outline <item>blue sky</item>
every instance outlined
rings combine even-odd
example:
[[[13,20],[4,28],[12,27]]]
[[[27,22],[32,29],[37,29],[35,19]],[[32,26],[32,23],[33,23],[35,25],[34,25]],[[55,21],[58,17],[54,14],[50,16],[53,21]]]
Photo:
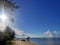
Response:
[[[60,29],[60,0],[22,0],[18,1],[20,0],[15,0],[15,1],[17,4],[18,5],[21,7],[15,14],[16,14],[15,17],[15,23],[16,27],[17,27],[23,30],[24,32],[33,34],[40,35],[40,33],[46,32],[48,30],[53,31],[51,32],[55,31],[59,31]]]

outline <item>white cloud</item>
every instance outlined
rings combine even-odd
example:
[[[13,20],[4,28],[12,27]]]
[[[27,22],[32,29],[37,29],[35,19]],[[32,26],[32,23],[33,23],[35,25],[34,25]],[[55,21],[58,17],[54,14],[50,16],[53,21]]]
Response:
[[[48,30],[48,31],[43,34],[46,35],[48,37],[52,37],[53,35],[53,33]]]
[[[20,37],[24,36],[22,37],[26,37],[30,35],[21,30],[13,27],[11,25],[10,28],[12,28],[13,31],[14,29],[16,36]],[[0,24],[0,31],[4,32],[4,30],[6,27],[7,26],[1,23]]]
[[[45,32],[38,35],[38,34],[25,33],[25,32],[19,29],[12,27],[11,28],[15,31],[16,35],[17,38],[17,36],[20,37],[29,37],[27,36],[34,37],[60,37],[60,32],[59,31],[55,31],[51,32],[52,31],[48,30]],[[7,26],[0,23],[0,31],[2,31],[3,32],[6,27]]]
[[[6,27],[6,25],[3,25],[1,22],[0,24],[0,31],[2,31],[3,32]]]
[[[60,37],[59,35],[60,35],[60,33],[59,33],[56,31],[51,32],[50,30],[46,30],[48,31],[44,32],[43,36],[44,34],[44,37]]]
[[[17,37],[26,37],[30,35],[28,34],[23,31],[16,28],[11,27],[15,32]]]

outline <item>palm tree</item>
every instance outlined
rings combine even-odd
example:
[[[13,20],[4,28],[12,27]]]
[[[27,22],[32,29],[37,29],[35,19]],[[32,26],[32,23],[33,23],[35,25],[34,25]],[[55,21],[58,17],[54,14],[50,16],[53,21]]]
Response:
[[[4,32],[6,35],[7,33],[7,38],[8,40],[12,40],[15,36],[15,31],[14,31],[8,26],[7,26]]]
[[[20,7],[15,4],[17,3],[13,3],[13,0],[4,0],[4,6],[7,8],[11,9],[11,11],[15,11],[14,10],[19,8]]]
[[[17,3],[13,2],[13,0],[0,0],[0,7],[4,9],[1,10],[4,10],[5,14],[6,13],[11,16],[12,15],[15,10],[16,12],[16,9],[19,9],[19,6],[15,4]],[[11,22],[15,21],[13,20],[15,19],[11,18]],[[9,13],[7,13],[7,12],[8,12]]]
[[[17,4],[12,1],[14,0],[0,0],[0,4],[3,3],[4,8],[8,8],[12,10],[11,11],[15,9],[18,9],[20,7],[16,5]]]
[[[20,8],[18,7],[20,6],[16,5],[17,4],[12,1],[14,0],[0,0],[0,10],[1,8],[0,12],[2,10],[6,13],[7,13],[12,16],[12,13],[15,11],[17,11],[15,10]],[[0,36],[1,40],[0,38],[0,44],[2,39],[3,42],[5,42],[1,44],[0,45],[4,44],[4,43],[8,40],[12,40],[14,38],[15,34],[15,33],[8,25],[5,30],[5,32],[1,33],[3,32],[0,32]],[[11,22],[15,21],[13,20],[15,19],[11,18]],[[7,9],[8,12],[6,12]]]

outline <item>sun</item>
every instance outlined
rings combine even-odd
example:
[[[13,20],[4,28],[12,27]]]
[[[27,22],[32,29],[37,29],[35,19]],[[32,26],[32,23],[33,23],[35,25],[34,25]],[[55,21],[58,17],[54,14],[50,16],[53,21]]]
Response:
[[[5,20],[7,20],[7,16],[4,14],[3,13],[0,17],[3,23]]]

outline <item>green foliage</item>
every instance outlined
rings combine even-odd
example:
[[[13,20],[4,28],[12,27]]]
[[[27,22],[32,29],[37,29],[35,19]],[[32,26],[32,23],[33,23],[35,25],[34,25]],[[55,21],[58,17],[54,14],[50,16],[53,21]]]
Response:
[[[12,40],[14,38],[15,34],[15,32],[8,26],[7,26],[4,33],[8,34],[9,41],[10,40]]]
[[[10,41],[8,40],[5,45],[12,45],[13,44],[12,41]]]
[[[4,44],[9,45],[11,45],[12,44],[11,39],[12,41],[15,35],[15,32],[13,31],[12,30],[9,26],[7,26],[4,32],[0,32],[0,45],[6,45]]]
[[[5,32],[3,33],[4,37],[5,42],[6,41],[10,39],[10,36]]]

